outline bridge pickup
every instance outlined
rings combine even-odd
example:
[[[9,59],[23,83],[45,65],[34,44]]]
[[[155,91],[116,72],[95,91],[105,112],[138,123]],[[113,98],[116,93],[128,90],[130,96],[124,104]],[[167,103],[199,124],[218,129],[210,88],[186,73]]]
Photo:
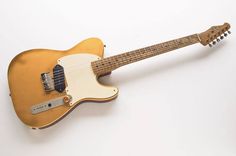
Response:
[[[53,69],[53,73],[54,85],[54,89],[59,92],[63,92],[65,89],[65,79],[64,70],[62,66],[60,65],[56,65]]]

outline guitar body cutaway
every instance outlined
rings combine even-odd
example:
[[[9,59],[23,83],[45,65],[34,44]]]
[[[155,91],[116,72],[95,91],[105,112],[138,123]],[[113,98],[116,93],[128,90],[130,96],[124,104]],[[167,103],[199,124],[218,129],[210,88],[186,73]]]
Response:
[[[23,123],[33,128],[45,128],[55,123],[67,114],[80,103],[84,101],[106,101],[114,99],[118,93],[118,88],[102,85],[97,81],[97,77],[92,70],[91,65],[91,61],[95,61],[98,59],[103,58],[104,46],[100,39],[94,38],[89,38],[76,45],[76,46],[68,50],[63,51],[43,49],[35,49],[23,52],[16,56],[9,65],[8,74],[8,80],[10,89],[10,93],[16,113]],[[62,92],[54,90],[46,91],[42,83],[41,73],[46,73],[45,75],[52,72],[53,68],[58,64],[64,68],[65,80],[65,84],[66,88]],[[51,103],[57,105],[60,101],[60,97],[65,103],[58,106],[39,113],[37,111],[32,113],[32,107],[37,107],[41,111],[43,104],[49,102],[47,107],[51,107]],[[71,97],[70,101],[67,101],[62,97]]]

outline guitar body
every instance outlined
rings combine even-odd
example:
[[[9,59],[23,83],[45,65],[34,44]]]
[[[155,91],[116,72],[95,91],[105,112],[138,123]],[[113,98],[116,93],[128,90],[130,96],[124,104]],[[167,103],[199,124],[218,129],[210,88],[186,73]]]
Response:
[[[13,102],[14,108],[19,118],[27,125],[33,128],[44,128],[52,125],[67,114],[80,103],[84,101],[105,101],[114,99],[118,93],[118,88],[101,85],[97,80],[97,77],[94,73],[91,67],[91,62],[101,59],[103,56],[104,46],[100,39],[95,38],[91,38],[83,41],[71,49],[64,51],[41,49],[35,49],[23,52],[16,56],[9,65],[8,74],[8,79],[11,97]],[[42,80],[42,75],[49,79],[44,80],[50,87],[50,82],[46,81],[46,80],[51,80],[48,73],[53,73],[55,78],[57,77],[56,72],[61,70],[56,70],[57,64],[61,68],[63,68],[65,80],[65,87],[63,91],[59,89],[58,91],[54,89],[50,90],[44,87]],[[56,82],[54,78],[55,86],[57,88],[57,82],[60,87],[61,83],[59,78]]]

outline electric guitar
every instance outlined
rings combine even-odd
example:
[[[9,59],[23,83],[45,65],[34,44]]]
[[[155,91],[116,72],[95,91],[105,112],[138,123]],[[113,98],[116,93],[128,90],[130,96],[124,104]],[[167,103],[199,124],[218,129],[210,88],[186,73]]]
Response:
[[[97,38],[90,38],[85,40],[68,50],[63,51],[43,49],[36,49],[25,51],[17,55],[11,62],[8,69],[8,80],[10,91],[10,95],[17,115],[23,123],[34,129],[40,129],[48,127],[61,119],[82,102],[86,101],[103,102],[111,100],[117,97],[118,93],[118,88],[111,86],[106,86],[99,83],[99,77],[109,74],[114,70],[122,66],[174,50],[180,48],[188,46],[196,43],[200,43],[205,46],[209,44],[210,48],[229,34],[230,25],[226,23],[219,26],[214,26],[204,32],[197,34],[195,34],[158,44],[113,56],[105,58],[103,58],[104,46],[101,40]]]

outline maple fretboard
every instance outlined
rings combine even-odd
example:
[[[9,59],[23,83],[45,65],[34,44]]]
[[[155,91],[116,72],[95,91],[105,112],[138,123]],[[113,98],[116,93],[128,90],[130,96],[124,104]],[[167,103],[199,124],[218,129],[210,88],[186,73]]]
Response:
[[[143,48],[113,56],[105,58],[92,62],[92,68],[95,74],[99,76],[110,72],[122,66],[135,62],[154,56],[161,54],[190,45],[200,42],[198,34],[194,34],[192,35],[177,39],[168,41],[163,43],[157,44]]]

